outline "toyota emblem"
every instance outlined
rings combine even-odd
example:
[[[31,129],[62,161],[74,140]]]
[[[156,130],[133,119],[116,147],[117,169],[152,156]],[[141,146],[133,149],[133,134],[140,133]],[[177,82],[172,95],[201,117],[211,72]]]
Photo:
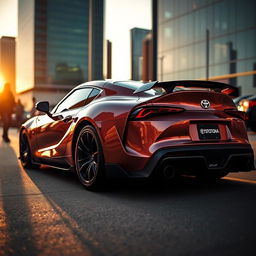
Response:
[[[205,100],[201,100],[201,107],[205,109],[208,109],[210,106],[210,102],[209,101],[204,99]]]

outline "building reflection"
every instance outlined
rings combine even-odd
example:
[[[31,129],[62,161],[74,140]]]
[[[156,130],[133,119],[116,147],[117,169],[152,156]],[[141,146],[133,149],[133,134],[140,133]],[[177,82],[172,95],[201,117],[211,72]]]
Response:
[[[235,1],[223,0],[196,1],[196,0],[187,1],[173,0],[153,0],[157,2],[158,12],[153,15],[153,19],[157,19],[158,25],[158,49],[157,54],[159,59],[164,55],[164,63],[162,71],[158,60],[158,79],[163,75],[163,80],[206,79],[206,30],[209,30],[209,50],[210,54],[209,63],[209,79],[211,80],[227,82],[233,85],[241,87],[241,94],[252,94],[256,92],[253,82],[256,71],[254,64],[256,60],[256,23],[255,16],[256,2],[249,0],[245,1],[239,0]]]

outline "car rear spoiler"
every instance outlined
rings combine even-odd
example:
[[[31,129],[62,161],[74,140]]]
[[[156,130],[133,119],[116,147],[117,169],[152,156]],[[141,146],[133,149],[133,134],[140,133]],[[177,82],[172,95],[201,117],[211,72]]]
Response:
[[[210,81],[192,80],[181,80],[177,81],[167,81],[163,82],[155,81],[143,84],[143,85],[137,88],[134,92],[134,94],[135,94],[149,90],[153,88],[162,88],[168,93],[170,93],[174,91],[175,87],[179,87],[179,86],[187,88],[191,88],[192,87],[210,89],[217,92],[221,92],[228,95],[232,96],[237,97],[239,92],[237,87],[227,84],[219,82]]]

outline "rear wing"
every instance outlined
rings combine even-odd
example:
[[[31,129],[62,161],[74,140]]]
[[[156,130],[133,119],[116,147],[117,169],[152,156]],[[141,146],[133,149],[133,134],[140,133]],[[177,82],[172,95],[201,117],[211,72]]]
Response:
[[[162,88],[168,93],[169,93],[173,92],[176,87],[193,88],[199,88],[208,89],[212,90],[216,92],[221,92],[228,95],[236,97],[236,95],[237,97],[239,92],[237,87],[227,84],[219,82],[210,81],[192,80],[181,80],[177,81],[171,81],[161,82],[157,81],[146,83],[139,87],[134,91],[134,95],[135,94],[149,90],[153,88]]]

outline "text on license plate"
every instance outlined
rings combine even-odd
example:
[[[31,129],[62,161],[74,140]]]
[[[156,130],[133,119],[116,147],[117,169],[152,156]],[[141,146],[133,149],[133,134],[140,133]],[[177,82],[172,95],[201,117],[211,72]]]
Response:
[[[220,139],[220,131],[218,125],[214,124],[198,124],[197,127],[198,131],[199,139],[203,140],[208,139]]]

